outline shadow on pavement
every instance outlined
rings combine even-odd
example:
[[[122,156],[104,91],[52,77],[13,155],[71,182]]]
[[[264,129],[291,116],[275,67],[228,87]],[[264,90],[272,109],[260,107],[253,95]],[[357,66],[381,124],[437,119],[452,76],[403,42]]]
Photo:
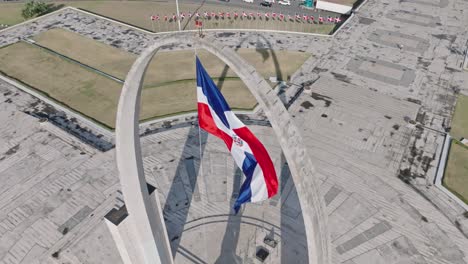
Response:
[[[236,250],[239,239],[240,228],[243,211],[242,208],[237,215],[230,214],[227,220],[227,225],[225,234],[222,241],[220,256],[218,258],[215,262],[215,264],[219,264],[232,263],[232,264],[243,263],[242,258],[236,254]],[[231,203],[231,208],[237,198],[237,193],[240,187],[241,183],[241,179],[242,173],[239,168],[236,168],[236,171],[233,184],[233,193]]]
[[[166,202],[163,210],[165,218],[169,240],[170,240],[173,257],[179,246],[180,240],[187,217],[192,199],[198,200],[200,198],[197,185],[197,180],[200,168],[199,145],[199,134],[198,126],[192,126],[188,134],[181,157],[177,166],[176,172],[169,191],[167,195]],[[201,129],[201,151],[203,154],[208,134]],[[189,183],[189,186],[185,186],[181,174],[187,175]],[[187,155],[191,153],[191,157]]]
[[[304,223],[297,192],[288,165],[285,160],[284,155],[282,155],[282,166],[280,183],[281,199],[281,263],[303,263],[307,262],[308,256],[307,243]]]

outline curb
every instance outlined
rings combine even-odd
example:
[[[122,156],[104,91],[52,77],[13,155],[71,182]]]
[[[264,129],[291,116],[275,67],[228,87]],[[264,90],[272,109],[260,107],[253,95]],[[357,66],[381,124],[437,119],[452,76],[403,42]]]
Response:
[[[98,132],[111,138],[113,138],[113,131],[109,130],[101,125],[92,121],[88,117],[84,116],[70,108],[61,105],[61,104],[54,101],[48,97],[37,92],[29,88],[22,84],[0,74],[0,79],[4,81],[18,89],[42,101],[47,104],[51,105],[59,111],[63,111],[64,112],[71,117],[79,118],[80,121],[94,130]]]
[[[466,71],[468,71],[468,41],[467,39],[465,54],[463,65],[463,69]]]

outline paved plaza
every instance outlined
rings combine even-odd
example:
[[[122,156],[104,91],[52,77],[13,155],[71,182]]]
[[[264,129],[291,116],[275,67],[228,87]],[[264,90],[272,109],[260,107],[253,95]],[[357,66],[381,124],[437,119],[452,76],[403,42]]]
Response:
[[[402,1],[368,0],[333,37],[250,32],[206,33],[231,48],[243,48],[305,51],[313,54],[284,87],[278,88],[277,92],[301,132],[320,184],[320,191],[326,205],[333,263],[354,264],[405,264],[415,263],[468,264],[468,219],[461,208],[433,185],[445,131],[449,126],[457,93],[468,94],[468,72],[463,71],[464,53],[467,48],[468,2],[460,0],[408,0]],[[0,264],[27,263],[123,263],[103,218],[112,208],[118,208],[124,204],[120,188],[112,133],[95,127],[84,120],[70,121],[73,113],[60,111],[59,106],[38,100],[12,84],[0,79],[0,247]],[[233,215],[231,209],[244,177],[221,141],[203,132],[200,136],[193,115],[144,124],[141,129],[142,153],[147,181],[157,188],[161,201],[175,263],[261,263],[254,256],[260,245],[271,252],[264,263],[306,263],[308,251],[302,214],[295,186],[278,141],[260,108],[241,117],[265,145],[272,157],[280,182],[280,194],[261,204],[249,204],[237,215]],[[138,54],[160,36],[151,34],[71,9],[65,9],[46,17],[0,32],[0,47],[28,38],[55,27],[63,28],[127,51]],[[173,45],[163,50],[188,49],[186,45]],[[266,236],[279,243],[274,247],[265,243]]]

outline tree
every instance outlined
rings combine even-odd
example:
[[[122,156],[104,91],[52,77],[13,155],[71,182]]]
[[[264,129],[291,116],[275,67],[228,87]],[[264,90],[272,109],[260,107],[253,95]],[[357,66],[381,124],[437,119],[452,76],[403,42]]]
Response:
[[[43,2],[39,1],[33,1],[35,0],[29,2],[28,1],[22,11],[22,16],[26,19],[42,15],[48,12],[50,8],[49,5]]]

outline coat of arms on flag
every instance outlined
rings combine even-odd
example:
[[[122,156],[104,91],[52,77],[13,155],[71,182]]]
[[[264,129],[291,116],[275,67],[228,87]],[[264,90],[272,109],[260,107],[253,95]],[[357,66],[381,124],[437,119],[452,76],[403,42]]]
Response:
[[[197,87],[198,111],[199,126],[207,132],[223,140],[237,165],[243,172],[245,176],[245,180],[240,188],[239,195],[234,205],[234,210],[237,213],[243,203],[250,202],[259,202],[273,197],[278,192],[278,181],[273,163],[267,151],[263,145],[249,129],[249,128],[242,123],[231,110],[223,96],[211,78],[203,67],[197,56],[196,61]]]

